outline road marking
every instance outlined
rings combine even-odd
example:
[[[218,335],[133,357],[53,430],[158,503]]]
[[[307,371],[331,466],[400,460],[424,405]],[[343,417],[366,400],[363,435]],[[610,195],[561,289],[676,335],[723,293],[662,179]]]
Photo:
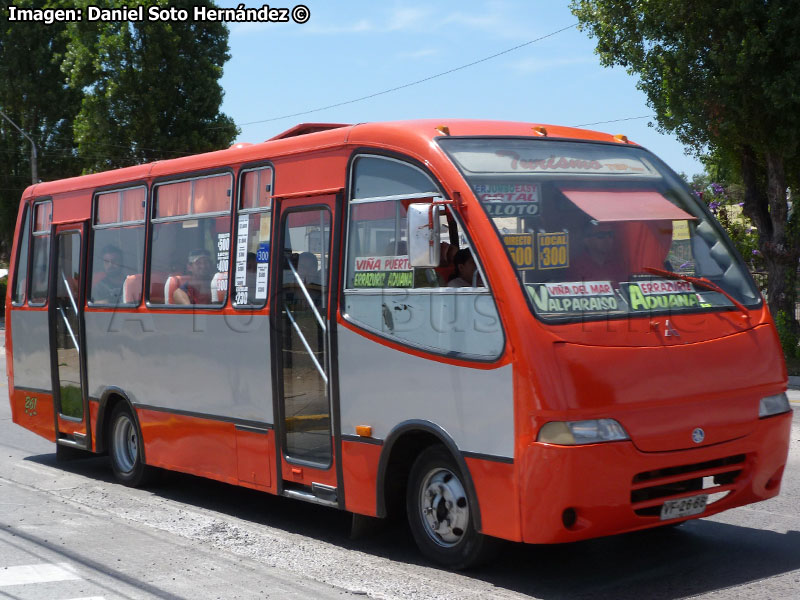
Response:
[[[25,565],[0,568],[0,587],[72,580],[77,580],[81,579],[71,566],[67,563],[59,563],[55,564],[43,564]]]
[[[105,600],[105,598],[101,596],[94,596],[92,597],[85,597],[69,599],[70,600]]]

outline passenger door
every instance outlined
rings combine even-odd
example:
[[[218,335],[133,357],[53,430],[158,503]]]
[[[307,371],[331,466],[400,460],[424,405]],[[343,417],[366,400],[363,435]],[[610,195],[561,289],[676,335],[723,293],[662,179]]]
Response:
[[[339,505],[342,501],[338,483],[335,447],[340,443],[334,426],[336,419],[332,391],[335,387],[330,338],[331,328],[335,321],[333,307],[338,270],[338,257],[332,254],[332,237],[336,199],[333,195],[318,198],[277,202],[277,235],[273,245],[272,314],[272,345],[274,358],[277,442],[280,448],[278,463],[282,494],[324,504]]]
[[[84,303],[86,247],[85,243],[87,224],[83,222],[53,226],[53,239],[49,293],[50,351],[54,403],[56,439],[59,444],[91,450],[92,445],[89,424],[89,409],[86,388],[86,363],[85,358],[83,309]]]

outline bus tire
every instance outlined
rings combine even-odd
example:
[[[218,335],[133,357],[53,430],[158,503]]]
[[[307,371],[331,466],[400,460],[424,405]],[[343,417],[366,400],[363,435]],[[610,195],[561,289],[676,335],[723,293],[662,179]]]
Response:
[[[109,454],[114,475],[119,482],[130,487],[137,487],[143,485],[150,480],[151,470],[144,462],[142,437],[132,413],[126,404],[119,402],[112,412],[110,427],[109,443]]]
[[[436,445],[428,448],[419,455],[411,468],[406,498],[408,520],[413,537],[421,552],[429,559],[450,569],[465,569],[477,565],[486,560],[494,549],[496,540],[481,534],[474,528],[475,514],[464,484],[464,476],[451,455],[444,447]]]

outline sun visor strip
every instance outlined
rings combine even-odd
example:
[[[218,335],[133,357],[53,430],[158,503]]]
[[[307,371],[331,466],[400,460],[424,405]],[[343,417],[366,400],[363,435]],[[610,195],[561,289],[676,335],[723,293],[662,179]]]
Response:
[[[561,189],[562,193],[575,205],[582,211],[598,222],[645,221],[696,220],[693,216],[676,206],[658,192],[646,190],[639,191],[631,190],[579,190]]]

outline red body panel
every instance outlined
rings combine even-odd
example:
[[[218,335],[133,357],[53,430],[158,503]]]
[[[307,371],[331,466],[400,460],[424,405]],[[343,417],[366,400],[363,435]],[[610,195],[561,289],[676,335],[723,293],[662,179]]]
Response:
[[[523,541],[530,543],[549,543],[573,541],[650,527],[660,523],[659,516],[637,516],[632,505],[631,494],[633,478],[640,473],[659,469],[700,463],[742,454],[746,456],[742,473],[730,488],[729,495],[708,506],[703,517],[734,507],[770,498],[779,492],[779,484],[769,481],[781,472],[786,462],[792,415],[788,413],[757,422],[754,432],[744,439],[688,451],[650,454],[641,452],[628,442],[621,442],[578,447],[568,447],[534,443],[527,447],[520,464]],[[577,522],[568,529],[562,522],[562,512],[569,507],[577,511]]]
[[[144,409],[138,409],[137,414],[145,447],[146,464],[202,476],[236,485],[239,481],[237,458],[236,433],[235,424]]]
[[[350,511],[371,516],[377,516],[376,482],[379,462],[382,450],[382,445],[346,441],[342,441],[342,462],[345,496],[345,508]]]
[[[55,441],[54,409],[52,395],[40,392],[33,392],[21,389],[9,391],[12,416],[12,421],[51,441]]]
[[[515,465],[467,457],[466,462],[473,481],[481,510],[481,531],[485,534],[515,541],[521,541],[521,523],[519,499],[519,491],[516,484]]]
[[[236,438],[239,484],[243,486],[264,491],[269,491],[274,493],[276,489],[272,474],[275,462],[275,445],[273,432],[259,433],[236,429]]]
[[[98,420],[99,412],[99,402],[90,399],[89,404],[90,413],[89,428],[92,433],[91,439],[92,443],[91,451],[97,452],[98,429],[99,419]]]

